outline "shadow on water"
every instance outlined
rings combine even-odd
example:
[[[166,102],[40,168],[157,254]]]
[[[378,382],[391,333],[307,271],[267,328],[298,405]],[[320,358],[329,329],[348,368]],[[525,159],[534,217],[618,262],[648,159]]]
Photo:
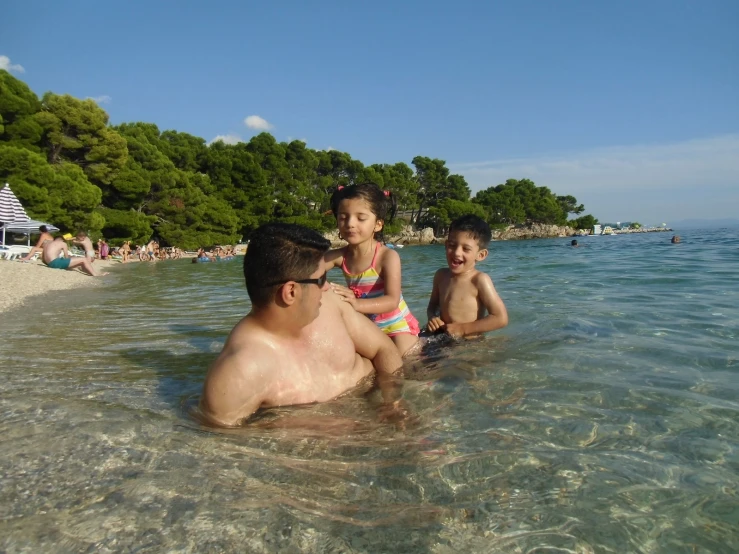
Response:
[[[147,349],[143,350],[130,350],[122,353],[122,357],[127,361],[143,369],[154,371],[157,377],[157,393],[160,398],[172,407],[182,410],[186,402],[192,398],[199,398],[202,388],[202,384],[208,367],[217,355],[210,352],[189,352],[185,355],[181,354],[176,354],[169,350],[159,349]]]

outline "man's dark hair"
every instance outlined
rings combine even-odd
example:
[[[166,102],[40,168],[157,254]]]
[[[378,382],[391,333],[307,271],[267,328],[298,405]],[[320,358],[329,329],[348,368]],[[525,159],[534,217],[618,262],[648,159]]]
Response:
[[[492,236],[490,228],[487,222],[477,216],[469,214],[460,217],[452,222],[449,228],[449,234],[456,232],[463,232],[468,234],[477,241],[481,249],[487,248]]]
[[[264,287],[268,283],[282,283],[292,280],[308,279],[312,273],[316,271],[321,259],[330,246],[330,241],[314,231],[296,224],[280,223],[269,223],[258,228],[251,234],[246,254],[244,258],[244,274],[247,291],[253,306],[260,307],[267,305],[273,298],[275,290],[279,285]]]

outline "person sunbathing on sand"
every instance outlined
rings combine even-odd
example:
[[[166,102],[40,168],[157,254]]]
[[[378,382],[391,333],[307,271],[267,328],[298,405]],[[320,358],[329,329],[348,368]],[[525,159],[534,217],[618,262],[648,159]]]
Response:
[[[57,269],[70,270],[78,268],[85,273],[92,276],[101,276],[109,274],[96,272],[87,256],[78,258],[70,258],[68,249],[63,237],[58,237],[43,247],[42,260],[44,264],[51,268]],[[64,257],[59,257],[60,252],[64,254]]]
[[[47,225],[43,225],[38,228],[41,234],[36,244],[30,251],[26,256],[22,257],[19,261],[29,261],[33,257],[36,252],[42,252],[45,245],[52,242],[54,239],[53,235],[49,231]]]

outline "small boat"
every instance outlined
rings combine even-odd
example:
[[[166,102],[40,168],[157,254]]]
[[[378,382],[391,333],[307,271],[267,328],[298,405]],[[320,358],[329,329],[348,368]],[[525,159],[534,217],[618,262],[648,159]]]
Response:
[[[391,249],[401,249],[405,246],[401,244],[395,244],[387,243],[384,245]]]
[[[601,234],[604,235],[613,235],[615,234],[613,229],[609,226],[605,226],[603,229]]]

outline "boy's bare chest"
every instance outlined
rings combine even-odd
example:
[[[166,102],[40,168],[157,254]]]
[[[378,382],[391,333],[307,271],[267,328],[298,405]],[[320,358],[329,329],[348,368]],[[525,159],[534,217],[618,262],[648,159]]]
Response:
[[[440,294],[440,300],[442,315],[442,319],[447,322],[464,322],[473,321],[477,318],[479,306],[477,289],[469,279],[465,280],[454,280],[450,279],[441,287]]]

